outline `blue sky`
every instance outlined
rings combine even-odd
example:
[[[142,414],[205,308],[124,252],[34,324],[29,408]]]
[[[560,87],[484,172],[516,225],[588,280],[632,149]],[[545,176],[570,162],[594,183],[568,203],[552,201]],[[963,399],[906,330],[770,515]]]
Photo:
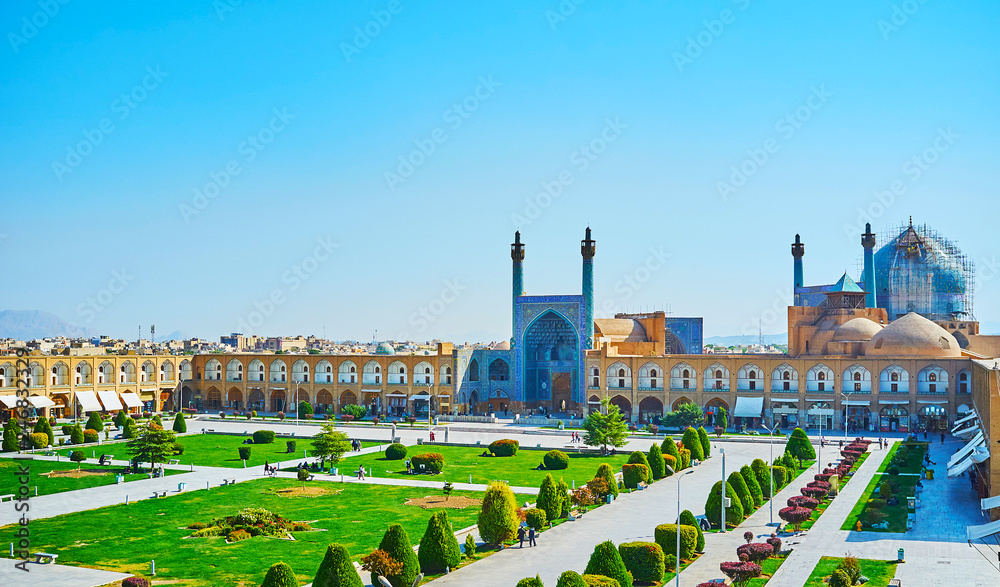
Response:
[[[589,223],[598,242],[595,283],[599,312],[661,308],[705,318],[707,335],[782,331],[791,277],[790,242],[798,231],[806,244],[806,283],[831,283],[861,260],[858,225],[869,215],[877,233],[912,216],[951,237],[980,265],[975,313],[983,321],[1000,320],[996,230],[1000,5],[985,1],[963,3],[858,1],[819,5],[749,1],[669,2],[284,2],[224,1],[159,4],[70,2],[55,9],[39,2],[5,1],[0,20],[7,42],[0,51],[0,187],[5,213],[0,220],[0,259],[8,271],[0,286],[6,309],[42,309],[111,335],[133,338],[138,324],[213,338],[236,329],[263,334],[324,334],[334,339],[441,338],[458,342],[509,338],[510,242],[518,226],[527,245],[525,285],[530,294],[580,292],[580,240]]]

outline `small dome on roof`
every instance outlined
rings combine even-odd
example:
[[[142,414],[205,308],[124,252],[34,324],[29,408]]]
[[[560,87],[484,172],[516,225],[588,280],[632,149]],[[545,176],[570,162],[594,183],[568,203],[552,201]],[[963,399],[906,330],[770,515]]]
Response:
[[[395,350],[393,346],[387,342],[379,343],[375,351],[375,354],[380,355],[395,355]]]
[[[869,340],[865,345],[865,356],[914,356],[961,357],[961,348],[955,337],[932,321],[918,314],[912,312],[892,322]]]
[[[839,342],[863,342],[869,340],[883,329],[883,327],[870,319],[862,317],[857,317],[850,320],[836,328],[833,340]]]
[[[491,350],[510,350],[510,345],[509,341],[504,340],[504,341],[497,342],[490,346]]]
[[[594,319],[595,331],[595,336],[601,336],[609,339],[615,342],[646,342],[648,339],[647,334],[641,323],[633,319]]]

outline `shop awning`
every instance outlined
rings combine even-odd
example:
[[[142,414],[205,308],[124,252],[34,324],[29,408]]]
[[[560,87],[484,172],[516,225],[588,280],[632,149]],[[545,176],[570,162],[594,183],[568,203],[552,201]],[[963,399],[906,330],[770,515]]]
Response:
[[[973,425],[956,432],[951,433],[963,439],[967,439],[972,437],[976,433],[980,430],[979,425]]]
[[[156,392],[156,388],[143,388],[139,390],[142,393]]]
[[[948,477],[955,477],[961,475],[973,465],[984,461],[989,458],[989,451],[984,447],[978,447],[958,463],[948,469]]]
[[[762,414],[764,397],[737,397],[737,401],[732,416],[735,417],[744,417],[759,418]]]
[[[1000,495],[987,498],[983,498],[981,501],[981,509],[985,511],[995,508],[1000,507]]]
[[[41,409],[49,407],[56,405],[50,398],[43,396],[32,395],[27,398],[29,402],[33,407],[37,409]]]
[[[990,523],[974,526],[967,526],[967,540],[970,542],[1000,533],[1000,520],[989,522]]]
[[[103,411],[101,405],[93,391],[77,391],[75,396],[77,404],[78,404],[83,412]]]
[[[880,405],[901,405],[899,404],[907,405],[910,403],[909,400],[886,400],[880,399],[879,402]]]
[[[863,400],[846,400],[841,402],[844,406],[870,406],[871,402],[870,400],[865,401]]]
[[[953,427],[953,431],[959,428],[963,424],[964,424],[978,418],[978,414],[973,410],[972,412],[958,420],[954,423]]]
[[[124,408],[117,394],[112,391],[99,391],[98,394],[100,401],[106,411],[117,410],[123,410]]]
[[[947,404],[949,400],[917,400],[918,405],[919,404]]]
[[[407,397],[405,393],[394,392],[392,393],[386,394],[386,397]]]
[[[948,466],[950,468],[966,457],[968,455],[977,447],[985,444],[985,438],[981,430],[972,440],[960,449],[949,459]]]
[[[432,396],[426,393],[418,393],[420,394],[416,394],[409,396],[408,400],[429,400]]]
[[[380,394],[382,390],[380,389],[362,389],[361,392],[364,393],[371,393]]]
[[[772,408],[772,414],[798,414],[798,408],[794,407],[782,407],[781,406]]]
[[[8,409],[15,409],[18,399],[17,395],[2,395],[0,398],[0,402],[4,407]]]
[[[121,398],[126,406],[129,408],[139,408],[143,406],[141,399],[135,393],[131,392],[124,392],[121,394]]]

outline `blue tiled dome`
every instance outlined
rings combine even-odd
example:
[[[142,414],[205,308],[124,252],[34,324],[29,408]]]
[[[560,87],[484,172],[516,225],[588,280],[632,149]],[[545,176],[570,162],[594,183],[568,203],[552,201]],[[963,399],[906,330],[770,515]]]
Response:
[[[386,342],[383,342],[378,345],[376,349],[375,354],[380,355],[394,355],[395,351],[394,347],[390,344]]]

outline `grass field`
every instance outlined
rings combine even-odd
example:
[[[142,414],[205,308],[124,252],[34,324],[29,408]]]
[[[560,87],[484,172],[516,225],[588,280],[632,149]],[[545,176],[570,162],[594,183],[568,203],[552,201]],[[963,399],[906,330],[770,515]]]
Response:
[[[747,587],[764,587],[770,580],[787,558],[787,554],[783,556],[777,556],[769,558],[761,562],[762,573],[761,577],[750,580],[747,584]]]
[[[894,576],[897,562],[866,559],[859,559],[862,575],[869,577],[869,582],[865,583],[865,587],[887,587],[888,583]],[[827,587],[825,579],[831,575],[843,559],[839,557],[822,557],[803,587]]]
[[[562,478],[571,486],[575,483],[577,487],[592,479],[601,463],[607,463],[617,472],[627,461],[630,453],[625,452],[612,456],[603,456],[593,453],[569,453],[569,467],[563,470],[553,471],[533,470],[541,463],[545,450],[520,449],[514,457],[480,457],[487,447],[434,446],[408,446],[407,458],[420,454],[435,452],[443,455],[445,460],[444,472],[431,478],[456,482],[468,482],[471,474],[472,483],[483,484],[495,480],[506,480],[511,486],[538,487],[547,473],[552,473],[556,480]],[[373,477],[388,477],[413,478],[406,474],[405,460],[388,460],[380,453],[351,456],[340,464],[341,468],[354,469],[361,465],[371,469]],[[421,479],[430,478],[421,475]]]
[[[3,492],[12,492],[15,484],[13,481],[21,466],[30,466],[29,490],[34,497],[36,488],[38,496],[46,495],[94,487],[114,484],[116,474],[122,467],[101,467],[93,458],[81,463],[79,467],[83,470],[99,474],[75,478],[71,477],[53,477],[45,474],[55,471],[75,471],[78,467],[77,463],[26,459],[0,459],[0,478],[11,480],[10,485],[3,488]],[[125,475],[125,482],[148,478],[146,473]],[[183,474],[183,471],[172,471],[166,470],[165,475]]]
[[[296,439],[296,453],[288,453],[286,447],[286,438],[278,437],[273,444],[253,445],[244,445],[243,441],[249,437],[230,435],[208,434],[198,434],[178,437],[178,442],[185,447],[184,453],[175,457],[184,465],[208,466],[242,468],[243,464],[239,457],[238,448],[244,446],[251,447],[251,457],[247,462],[247,467],[263,466],[264,462],[289,461],[293,460],[297,462],[303,459],[303,450],[311,449],[311,440],[301,438]],[[98,457],[102,454],[111,455],[113,459],[129,460],[126,443],[120,442],[82,449],[88,457],[96,453]],[[68,456],[72,449],[61,449],[55,452],[63,456]],[[378,442],[362,441],[362,447],[377,446]]]
[[[889,525],[888,529],[876,529],[869,527],[864,527],[864,531],[898,533],[906,531],[906,522],[908,510],[906,497],[913,496],[916,484],[920,478],[914,475],[922,470],[923,456],[927,449],[927,443],[916,443],[918,450],[911,450],[908,458],[904,459],[899,469],[901,474],[896,476],[884,474],[891,465],[894,457],[901,446],[901,442],[896,442],[878,469],[878,473],[873,477],[841,527],[842,530],[856,530],[857,524],[876,489],[885,480],[890,479],[899,487],[894,495],[899,499],[899,504],[883,507],[882,512],[886,514]]]
[[[164,499],[148,500],[32,521],[32,550],[59,554],[62,563],[140,574],[148,574],[150,558],[155,558],[158,581],[178,580],[184,586],[232,585],[259,586],[270,564],[284,560],[293,568],[302,584],[312,580],[329,542],[339,542],[347,547],[356,561],[376,548],[389,523],[402,523],[413,545],[418,543],[433,511],[403,503],[408,499],[441,494],[436,490],[385,486],[373,492],[369,486],[312,482],[306,488],[329,492],[321,495],[286,497],[275,492],[301,487],[293,480],[270,479],[241,483],[237,485],[183,493]],[[192,533],[186,526],[235,513],[245,507],[263,507],[294,521],[307,521],[319,531],[294,533],[294,541],[261,536],[227,545],[223,538],[185,538]],[[480,508],[470,505],[462,509],[448,509],[449,520],[456,530],[474,524]],[[450,499],[462,496],[481,498],[481,493],[454,491]]]

